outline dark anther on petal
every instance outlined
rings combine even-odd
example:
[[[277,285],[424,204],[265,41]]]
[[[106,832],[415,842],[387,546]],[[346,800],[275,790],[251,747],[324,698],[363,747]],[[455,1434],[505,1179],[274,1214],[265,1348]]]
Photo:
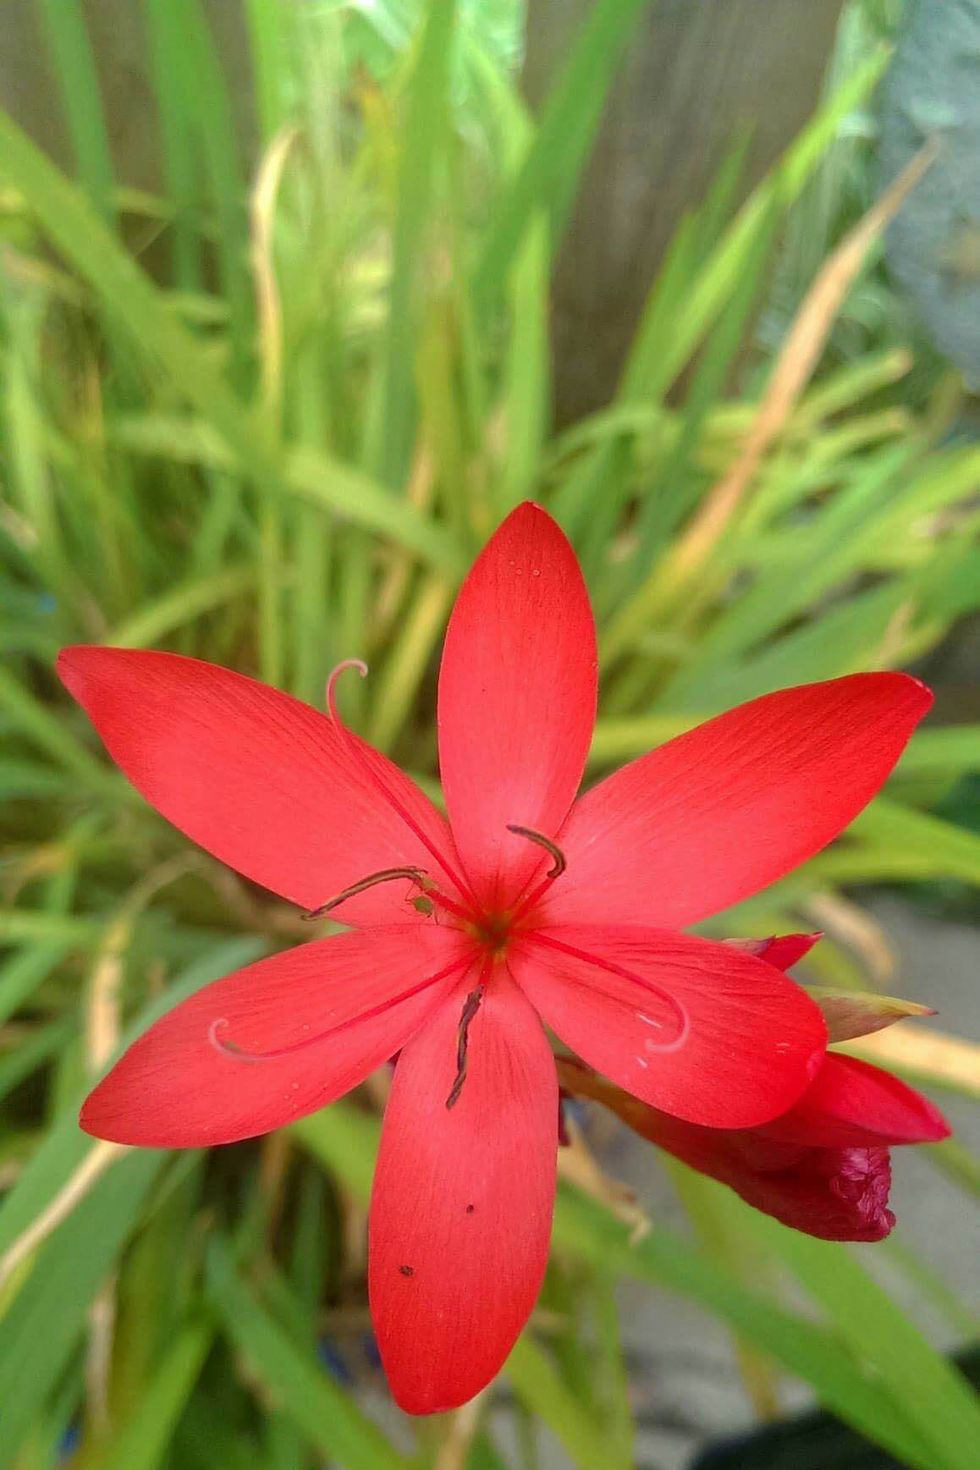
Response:
[[[458,1100],[467,1074],[468,1058],[468,1033],[470,1024],[479,1009],[483,996],[482,984],[468,994],[463,1005],[459,1025],[457,1047],[457,1073],[445,1105],[450,1110]]]
[[[402,1265],[398,1268],[401,1274],[406,1277],[412,1277],[414,1274],[414,1268],[410,1265]]]
[[[466,1205],[465,1210],[466,1214],[472,1214],[475,1210],[475,1205],[471,1203]]]
[[[301,917],[309,921],[318,919],[331,911],[345,901],[376,885],[397,879],[403,878],[425,886],[425,871],[416,867],[396,867],[380,870],[352,884],[330,900],[316,908],[304,912]]]
[[[563,852],[552,840],[532,829],[515,824],[507,824],[507,830],[517,835],[522,836],[545,849],[551,856],[553,860],[553,865],[546,875],[549,879],[554,879],[562,875],[567,867],[567,861]]]

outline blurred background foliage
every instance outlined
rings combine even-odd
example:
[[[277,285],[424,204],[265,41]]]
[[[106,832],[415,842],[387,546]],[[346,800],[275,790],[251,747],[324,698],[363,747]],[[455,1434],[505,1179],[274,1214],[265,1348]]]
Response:
[[[602,692],[590,777],[727,706],[786,684],[925,661],[980,602],[979,455],[959,374],[931,346],[882,265],[881,234],[899,194],[878,207],[876,91],[903,8],[890,0],[846,4],[820,105],[772,167],[750,182],[737,129],[704,197],[690,198],[648,280],[619,374],[597,408],[571,419],[554,414],[551,285],[604,100],[645,5],[636,0],[594,0],[532,115],[519,85],[525,14],[516,0],[366,0],[354,5],[251,0],[237,8],[245,67],[198,0],[140,0],[144,51],[131,128],[152,134],[154,165],[136,181],[117,168],[128,122],[102,105],[96,31],[79,0],[32,0],[27,8],[50,86],[38,111],[63,119],[64,168],[8,115],[0,116],[0,828],[6,853],[0,875],[0,1470],[143,1470],[209,1467],[534,1467],[541,1424],[585,1470],[632,1464],[631,1408],[613,1289],[622,1278],[669,1287],[719,1317],[740,1341],[748,1389],[763,1408],[777,1401],[779,1374],[802,1378],[825,1406],[912,1467],[971,1470],[980,1422],[965,1384],[848,1251],[794,1235],[693,1175],[680,1190],[697,1228],[687,1236],[653,1221],[634,1233],[612,1190],[564,1183],[543,1304],[504,1372],[518,1432],[502,1443],[488,1428],[489,1400],[440,1423],[371,1417],[380,1401],[363,1291],[363,1219],[383,1083],[281,1135],[205,1155],[125,1152],[79,1134],[75,1109],[91,1078],[148,1020],[209,979],[305,934],[294,913],[192,849],[127,788],[53,678],[53,656],[68,641],[168,647],[250,672],[319,705],[328,668],[344,657],[366,658],[372,677],[342,687],[346,716],[437,794],[433,694],[438,650],[455,587],[486,534],[524,496],[546,504],[577,544],[601,628]],[[826,928],[808,963],[812,979],[863,988],[882,981],[880,937],[860,909],[861,885],[900,883],[961,900],[980,876],[980,837],[968,814],[980,753],[975,712],[951,698],[913,742],[889,787],[842,840],[775,888],[710,923],[718,935]],[[918,1080],[975,1091],[961,1053],[956,1078],[911,1038],[903,1064]],[[904,1266],[964,1335],[964,1307],[908,1252]],[[933,1149],[935,1165],[975,1191],[977,1167],[956,1143]]]

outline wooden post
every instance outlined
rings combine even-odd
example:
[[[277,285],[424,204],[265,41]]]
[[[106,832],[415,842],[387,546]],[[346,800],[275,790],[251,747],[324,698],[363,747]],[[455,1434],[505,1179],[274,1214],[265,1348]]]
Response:
[[[750,137],[743,192],[760,178],[816,107],[843,0],[652,0],[648,16],[640,22],[608,103],[602,127],[560,254],[554,288],[554,348],[557,417],[566,423],[606,402],[613,390],[648,287],[683,210],[703,196],[735,135],[746,129]],[[593,0],[529,0],[524,88],[533,106],[540,102]]]
[[[117,182],[140,188],[159,189],[161,181],[161,150],[156,103],[152,90],[146,31],[141,0],[84,0],[84,14],[97,72],[110,148]],[[58,83],[49,56],[47,33],[38,0],[0,0],[0,104],[61,166],[72,173],[74,161],[60,101]],[[205,0],[204,10],[229,81],[229,87],[244,152],[249,153],[254,143],[250,67],[240,0]]]

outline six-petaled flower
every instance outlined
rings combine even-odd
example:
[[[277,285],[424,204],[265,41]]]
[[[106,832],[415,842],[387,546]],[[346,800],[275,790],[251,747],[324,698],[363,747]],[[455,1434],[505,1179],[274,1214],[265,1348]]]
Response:
[[[544,1023],[585,1062],[641,1102],[687,1124],[721,1131],[759,1127],[795,1106],[824,1063],[827,1030],[819,1009],[800,987],[758,956],[681,931],[777,879],[835,838],[882,785],[931,699],[920,682],[898,673],[857,675],[771,694],[714,719],[626,766],[576,800],[595,723],[597,664],[593,618],[576,556],[554,522],[535,505],[523,505],[500,526],[464,582],[448,628],[438,689],[438,755],[448,821],[406,775],[341,724],[330,687],[328,715],[231,671],[173,654],[78,646],[62,652],[59,673],[93,720],[111,756],[150,803],[193,840],[244,875],[309,911],[329,913],[350,931],[275,955],[208,986],[160,1020],[130,1048],[84,1104],[81,1126],[97,1136],[137,1145],[176,1147],[228,1143],[284,1125],[340,1097],[397,1052],[375,1178],[369,1229],[369,1291],[381,1353],[396,1400],[411,1412],[443,1411],[468,1399],[496,1373],[533,1306],[546,1264],[555,1182],[559,1082]]]

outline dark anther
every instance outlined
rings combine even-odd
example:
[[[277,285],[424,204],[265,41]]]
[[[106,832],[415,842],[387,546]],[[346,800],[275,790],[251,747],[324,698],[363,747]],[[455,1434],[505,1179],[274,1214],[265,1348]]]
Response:
[[[406,1277],[412,1277],[414,1274],[414,1268],[410,1265],[401,1265],[399,1268],[401,1274]]]
[[[302,918],[309,921],[316,920],[333,910],[345,901],[376,885],[404,877],[425,887],[425,877],[424,870],[414,867],[396,867],[378,871],[356,882],[328,901],[316,908],[303,913]]]
[[[465,1210],[466,1214],[472,1214],[475,1210],[475,1205],[471,1203],[466,1205]]]
[[[446,1108],[451,1109],[458,1100],[467,1074],[468,1058],[468,1033],[469,1027],[479,1008],[483,995],[483,987],[479,986],[467,995],[462,1008],[458,1032],[457,1051],[457,1073],[451,1090],[446,1100]]]
[[[514,824],[507,824],[507,830],[517,835],[522,836],[545,849],[551,856],[553,860],[553,867],[549,869],[546,875],[549,879],[554,879],[560,876],[567,869],[567,861],[563,852],[552,840],[532,829]]]

